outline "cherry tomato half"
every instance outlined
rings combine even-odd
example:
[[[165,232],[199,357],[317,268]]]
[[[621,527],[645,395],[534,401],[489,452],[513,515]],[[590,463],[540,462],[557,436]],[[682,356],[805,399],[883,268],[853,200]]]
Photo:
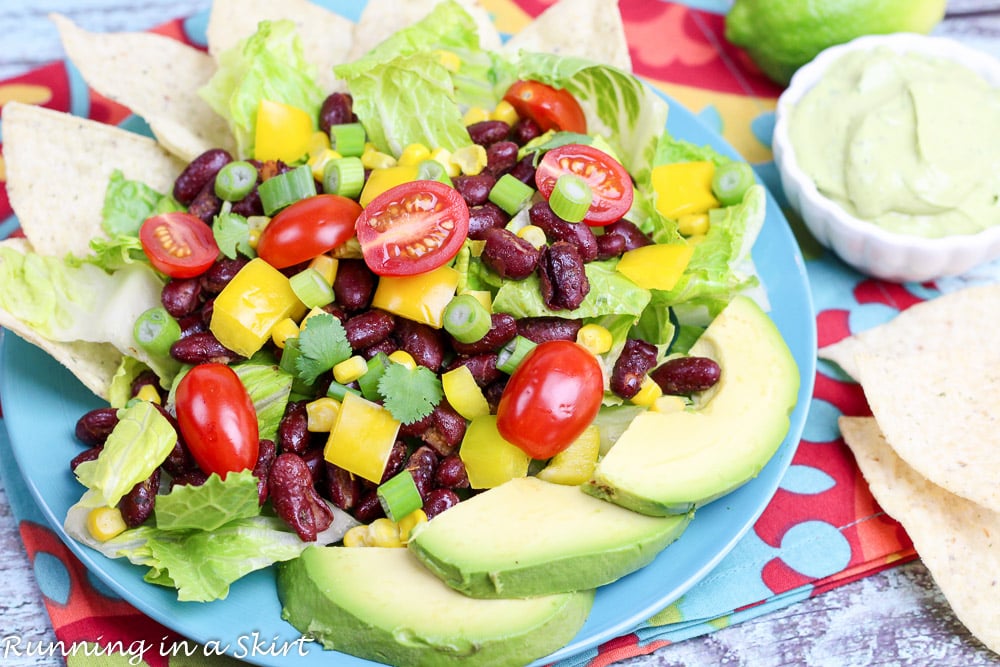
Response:
[[[497,411],[497,427],[500,434],[535,459],[547,459],[562,451],[575,441],[592,422],[600,409],[603,396],[603,379],[601,367],[592,353],[573,341],[557,340],[540,343],[527,355],[511,376],[502,394]]]
[[[285,268],[311,259],[337,247],[354,236],[355,223],[362,210],[361,206],[352,199],[334,194],[322,194],[303,199],[288,206],[275,215],[261,233],[256,250],[259,256],[275,268]]]
[[[517,81],[505,93],[504,100],[513,106],[520,117],[528,117],[541,127],[542,131],[559,130],[584,134],[587,128],[585,115],[577,100],[566,89],[557,89],[537,81]]]
[[[179,382],[176,391],[176,412],[180,433],[198,465],[207,474],[218,473],[224,480],[229,471],[237,472],[255,467],[259,451],[259,435],[257,418],[252,400],[235,371],[223,364],[209,363],[194,366]]]
[[[445,264],[455,256],[466,238],[469,226],[469,209],[459,192],[450,186],[436,181],[420,180],[400,184],[379,195],[368,204],[357,221],[356,230],[365,261],[371,270],[381,276],[403,276],[427,272]]]
[[[171,212],[155,215],[145,220],[139,230],[139,238],[144,251],[152,266],[159,271],[173,278],[187,278],[199,275],[208,269],[218,257],[219,250],[210,226],[194,215],[184,212]]]
[[[622,165],[604,152],[587,145],[579,144],[568,144],[548,151],[540,162],[535,174],[536,186],[545,198],[549,198],[559,177],[565,173],[573,173],[583,178],[593,190],[594,196],[584,220],[590,226],[604,226],[619,220],[631,207],[633,200],[633,185],[631,177]]]

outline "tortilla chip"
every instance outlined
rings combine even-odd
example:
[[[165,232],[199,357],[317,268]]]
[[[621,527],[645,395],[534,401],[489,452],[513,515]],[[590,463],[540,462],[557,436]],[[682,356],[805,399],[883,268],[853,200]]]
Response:
[[[410,0],[404,3],[397,0],[371,0],[364,8],[354,29],[352,46],[347,58],[348,62],[359,58],[394,33],[409,26],[425,17],[441,0]],[[496,50],[500,48],[501,38],[487,11],[478,0],[456,0],[475,22],[478,29],[480,47],[486,50]]]
[[[98,396],[106,399],[111,382],[122,360],[122,355],[113,345],[105,343],[77,342],[54,342],[42,337],[21,321],[0,307],[0,326],[8,331],[17,335],[29,343],[38,347],[62,364],[88,388]],[[25,239],[7,239],[0,242],[0,246],[13,248],[22,254],[32,250],[30,243]]]
[[[65,51],[88,85],[104,96],[127,107],[144,119],[163,147],[188,162],[210,148],[233,149],[235,143],[227,124],[198,94],[198,89],[209,81],[216,69],[216,63],[209,55],[169,37],[152,33],[91,33],[80,28],[64,16],[53,14],[51,18],[59,30]]]
[[[990,313],[1000,313],[1000,284],[967,288],[917,304],[903,311],[890,321],[874,328],[854,335],[820,349],[817,356],[835,363],[857,382],[860,374],[855,358],[857,354],[868,352],[883,355],[907,355],[923,352],[930,353],[947,348],[973,348],[994,343],[996,338]]]
[[[515,35],[504,45],[503,50],[510,54],[521,51],[554,53],[563,56],[577,56],[612,66],[628,72],[632,72],[632,63],[617,0],[561,0],[546,9],[531,23]]]
[[[294,21],[302,43],[304,56],[316,69],[317,82],[324,91],[330,92],[343,88],[333,74],[332,67],[346,62],[348,53],[351,48],[354,25],[350,20],[305,0],[216,0],[212,4],[206,31],[209,51],[215,58],[255,32],[260,21],[286,19]]]
[[[841,417],[839,423],[843,435],[880,506],[905,528],[921,558],[961,622],[992,651],[1000,653],[1000,518],[999,514],[953,494],[923,478],[896,455],[880,432],[873,418]]]
[[[168,153],[153,140],[125,130],[65,113],[11,101],[3,107],[4,156],[6,164],[7,190],[11,205],[35,251],[46,255],[63,256],[68,253],[83,256],[90,254],[89,239],[106,235],[101,227],[104,198],[110,176],[116,168],[121,170],[126,178],[141,181],[161,193],[170,193],[175,179],[185,166],[179,159]]]
[[[962,347],[904,357],[864,353],[856,357],[860,372],[860,382],[878,425],[897,454],[920,474],[949,491],[995,511],[1000,511],[1000,403],[1000,338],[994,337],[993,344],[976,348]]]

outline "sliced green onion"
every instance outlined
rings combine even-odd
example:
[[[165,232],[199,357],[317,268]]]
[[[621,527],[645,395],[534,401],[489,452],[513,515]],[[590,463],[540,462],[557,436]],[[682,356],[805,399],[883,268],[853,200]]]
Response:
[[[382,401],[384,398],[378,389],[379,382],[388,367],[392,363],[385,352],[378,352],[367,361],[368,371],[357,380],[363,397],[371,401]]]
[[[573,173],[564,173],[557,180],[549,199],[549,204],[553,212],[562,219],[571,222],[579,222],[583,220],[589,210],[593,197],[593,191],[583,178]]]
[[[289,171],[270,178],[261,183],[258,190],[265,213],[270,216],[289,205],[295,202],[317,194],[316,188],[311,169],[308,165],[302,165]]]
[[[508,173],[503,175],[494,185],[489,194],[489,200],[512,216],[522,209],[530,200],[535,191],[533,188]]]
[[[412,475],[409,469],[405,469],[377,487],[377,496],[382,507],[389,519],[397,522],[404,517],[421,508],[423,504],[420,494]]]
[[[327,397],[333,398],[339,401],[342,401],[347,393],[352,393],[356,395],[362,395],[359,390],[335,381],[331,381],[326,393]]]
[[[498,352],[497,365],[498,369],[508,374],[512,374],[528,354],[535,348],[537,344],[529,339],[518,334],[514,339],[505,344]]]
[[[448,303],[444,310],[442,319],[444,329],[460,343],[470,343],[480,340],[490,329],[492,325],[492,319],[490,314],[480,301],[470,294],[463,294],[455,297]]]
[[[755,183],[755,179],[753,170],[748,163],[735,161],[716,166],[711,185],[712,192],[723,206],[728,206],[741,203],[747,190]]]
[[[325,165],[323,173],[323,189],[325,193],[335,194],[354,199],[359,196],[363,188],[365,181],[364,167],[360,158],[351,156],[332,160]]]
[[[181,330],[179,324],[161,305],[147,310],[140,315],[134,324],[133,335],[136,342],[142,349],[155,356],[163,356],[168,355],[172,344],[181,338]]]
[[[348,123],[330,126],[330,138],[331,148],[344,157],[359,156],[363,154],[366,138],[366,134],[363,126],[359,123]]]
[[[290,287],[298,299],[308,308],[319,308],[328,304],[334,300],[334,293],[332,288],[319,271],[312,268],[307,268],[289,278]]]
[[[251,192],[258,179],[258,171],[252,164],[246,161],[235,161],[227,164],[219,171],[216,177],[214,187],[215,194],[225,201],[234,202],[240,201]]]
[[[418,173],[417,180],[430,180],[437,181],[452,186],[452,181],[443,164],[433,159],[422,160],[418,165]]]

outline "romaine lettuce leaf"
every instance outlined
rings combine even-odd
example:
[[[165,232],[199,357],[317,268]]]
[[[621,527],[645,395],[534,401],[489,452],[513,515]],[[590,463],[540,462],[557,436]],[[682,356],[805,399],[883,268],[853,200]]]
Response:
[[[102,227],[110,238],[120,234],[137,237],[139,228],[144,220],[151,215],[156,208],[163,195],[141,182],[126,179],[120,169],[115,169],[110,176],[104,202]]]
[[[153,404],[146,401],[139,401],[120,413],[118,423],[110,435],[97,459],[81,463],[75,470],[76,478],[94,494],[87,494],[82,501],[88,507],[115,506],[137,484],[147,479],[169,455],[178,439],[174,428]]]
[[[255,516],[260,513],[258,479],[249,469],[236,473],[231,471],[224,480],[215,472],[201,485],[177,485],[169,493],[157,495],[154,514],[157,528],[165,530],[194,529],[212,531],[231,521]]]
[[[217,113],[226,119],[237,142],[237,151],[241,157],[252,156],[255,139],[256,115],[259,103],[264,100],[283,103],[304,110],[312,118],[317,118],[324,95],[304,54],[294,23],[289,20],[261,21],[256,33],[220,55],[218,69],[209,82],[198,91],[201,96]]]
[[[237,374],[253,400],[258,422],[259,436],[263,439],[274,440],[291,392],[293,376],[280,369],[277,364],[267,360],[252,359],[235,365],[233,369]]]

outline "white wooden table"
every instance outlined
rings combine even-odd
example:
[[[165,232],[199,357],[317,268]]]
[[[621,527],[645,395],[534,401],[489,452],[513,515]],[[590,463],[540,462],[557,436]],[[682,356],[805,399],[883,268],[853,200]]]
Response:
[[[980,645],[956,619],[922,563],[915,562],[883,572],[765,616],[619,664],[635,666],[720,665],[724,664],[760,666],[797,664],[841,666],[854,665],[942,665],[968,666],[1000,663],[1000,659]],[[66,14],[83,27],[93,30],[143,30],[178,16],[187,16],[208,6],[208,0],[51,0],[27,3],[19,0],[0,0],[0,80],[63,57],[56,33],[45,17],[51,10]],[[4,655],[5,638],[16,637],[33,642],[55,640],[5,494],[0,481],[0,646],[0,665],[16,667],[61,665],[62,659]],[[940,30],[1000,55],[1000,0],[950,0],[950,16]]]

